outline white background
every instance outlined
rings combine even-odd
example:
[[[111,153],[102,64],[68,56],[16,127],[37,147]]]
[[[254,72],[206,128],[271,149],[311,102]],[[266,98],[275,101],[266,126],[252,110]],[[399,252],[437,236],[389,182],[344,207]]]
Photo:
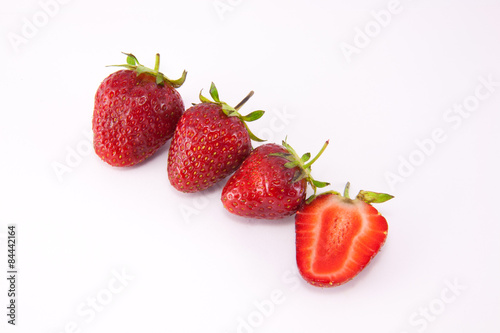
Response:
[[[374,18],[390,6],[390,1],[260,1],[256,0],[94,1],[3,0],[1,13],[0,140],[0,254],[2,271],[6,271],[5,236],[9,222],[18,224],[18,326],[6,325],[7,280],[0,278],[1,332],[292,332],[499,332],[500,225],[498,217],[500,105],[500,3],[494,0],[466,1],[401,0],[383,28]],[[261,120],[250,125],[254,132],[278,144],[285,136],[299,153],[316,153],[328,138],[331,144],[312,169],[316,179],[332,182],[331,189],[340,190],[350,180],[352,196],[361,189],[392,193],[397,198],[376,207],[389,222],[389,236],[381,252],[363,272],[352,281],[338,288],[322,289],[307,285],[296,273],[293,217],[278,221],[254,221],[229,215],[220,204],[220,186],[203,194],[180,194],[169,185],[166,169],[168,144],[144,164],[126,169],[111,168],[88,150],[94,94],[101,81],[115,70],[104,65],[125,63],[121,51],[134,53],[143,64],[153,66],[155,52],[162,54],[161,70],[172,79],[188,69],[187,81],[179,90],[187,107],[197,100],[198,91],[216,82],[222,100],[234,105],[252,89],[256,93],[242,111],[268,110]],[[472,112],[453,113],[453,107],[467,102]],[[54,165],[65,165],[69,170],[58,177]],[[429,143],[435,131],[442,133],[440,142]],[[347,43],[358,52],[346,56]],[[129,276],[121,283],[114,277],[118,274]],[[480,80],[493,81],[488,90]],[[371,36],[363,38],[365,27]],[[481,91],[482,101],[474,96]]]

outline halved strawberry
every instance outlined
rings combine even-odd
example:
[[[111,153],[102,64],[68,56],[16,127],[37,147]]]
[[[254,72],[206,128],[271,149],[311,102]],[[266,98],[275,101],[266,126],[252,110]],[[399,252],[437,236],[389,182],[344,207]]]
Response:
[[[363,269],[378,252],[386,240],[388,228],[387,221],[370,203],[382,203],[394,197],[390,195],[381,193],[360,191],[355,200],[348,197],[349,183],[347,183],[343,196],[335,192],[327,192],[314,197],[307,202],[296,214],[296,256],[298,268],[303,278],[312,285],[323,287],[338,286],[352,279]]]

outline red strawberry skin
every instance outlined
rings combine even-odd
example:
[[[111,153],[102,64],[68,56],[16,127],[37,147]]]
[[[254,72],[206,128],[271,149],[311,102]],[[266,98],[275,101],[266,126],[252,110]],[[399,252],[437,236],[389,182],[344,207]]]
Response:
[[[188,109],[181,118],[177,126],[169,151],[167,170],[170,183],[173,187],[182,192],[191,193],[205,190],[225,178],[236,170],[250,153],[251,149],[251,141],[248,133],[242,121],[237,117],[228,117],[222,110],[221,105],[214,103],[200,103]]]
[[[296,257],[299,271],[304,279],[311,284],[320,287],[329,287],[341,285],[356,276],[370,261],[378,252],[386,240],[388,225],[386,220],[373,206],[357,199],[352,200],[335,194],[323,194],[318,196],[310,204],[306,204],[296,213]]]
[[[266,144],[256,147],[233,176],[227,182],[222,193],[221,200],[224,206],[229,212],[241,216],[262,219],[280,219],[294,214],[305,200],[307,183],[305,179],[293,182],[294,175],[301,170],[297,167],[288,168],[283,165],[289,161],[279,156],[269,156],[269,154],[278,153],[287,154],[288,152],[284,147],[274,144]]]
[[[154,76],[145,73],[138,75],[134,70],[120,70],[108,76],[101,84],[96,92],[92,126],[94,134],[94,148],[98,156],[112,166],[131,166],[139,163],[151,156],[169,139],[173,136],[176,125],[184,110],[183,102],[179,93],[168,84],[158,85]]]

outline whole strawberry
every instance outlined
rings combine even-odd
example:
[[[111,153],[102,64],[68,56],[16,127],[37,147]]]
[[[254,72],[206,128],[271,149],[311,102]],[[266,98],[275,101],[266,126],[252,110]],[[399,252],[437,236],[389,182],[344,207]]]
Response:
[[[223,190],[221,200],[224,206],[229,212],[241,216],[262,219],[280,219],[294,214],[305,201],[308,182],[316,192],[316,187],[323,187],[329,184],[314,180],[311,175],[311,165],[319,158],[328,144],[328,140],[317,156],[308,162],[311,155],[307,153],[300,158],[293,148],[284,141],[282,146],[275,144],[265,144],[257,147],[243,163],[236,173],[229,179]]]
[[[296,225],[296,258],[299,271],[302,277],[312,285],[320,287],[331,287],[340,285],[350,280],[360,273],[377,253],[383,245],[387,237],[388,225],[386,220],[370,203],[382,203],[394,197],[388,194],[365,191],[360,191],[355,199],[349,199],[349,183],[347,183],[343,196],[333,191],[310,197],[308,201],[297,213],[295,217]]]
[[[108,76],[101,84],[96,93],[92,125],[94,136],[94,149],[98,156],[112,166],[131,166],[139,163],[151,156],[168,140],[172,137],[176,126],[184,110],[183,102],[179,93],[173,88],[178,88],[184,83],[187,73],[184,71],[180,79],[173,81],[166,78],[159,70],[159,54],[156,55],[155,69],[147,68],[140,64],[136,57],[131,54],[127,54],[127,64],[117,66],[128,68],[116,72]]]
[[[241,116],[238,111],[245,102],[253,95],[253,91],[234,108],[225,103],[220,101],[217,89],[212,82],[210,89],[210,93],[214,101],[209,100],[200,94],[201,103],[195,105],[185,111],[178,124],[169,150],[167,171],[170,183],[179,191],[191,193],[205,190],[235,171],[250,153],[251,149],[251,140],[260,141],[248,128],[245,122],[257,120],[265,113],[261,110],[255,111],[246,116]]]

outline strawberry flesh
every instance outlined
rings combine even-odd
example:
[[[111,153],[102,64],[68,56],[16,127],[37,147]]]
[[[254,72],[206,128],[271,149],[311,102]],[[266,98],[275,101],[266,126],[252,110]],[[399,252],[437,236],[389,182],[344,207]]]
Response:
[[[296,254],[298,267],[301,274],[306,281],[314,285],[324,287],[335,286],[345,283],[357,275],[370,261],[378,252],[384,243],[387,235],[388,227],[386,219],[371,205],[357,199],[352,200],[336,194],[327,193],[318,196],[310,203],[305,205],[296,215]]]

